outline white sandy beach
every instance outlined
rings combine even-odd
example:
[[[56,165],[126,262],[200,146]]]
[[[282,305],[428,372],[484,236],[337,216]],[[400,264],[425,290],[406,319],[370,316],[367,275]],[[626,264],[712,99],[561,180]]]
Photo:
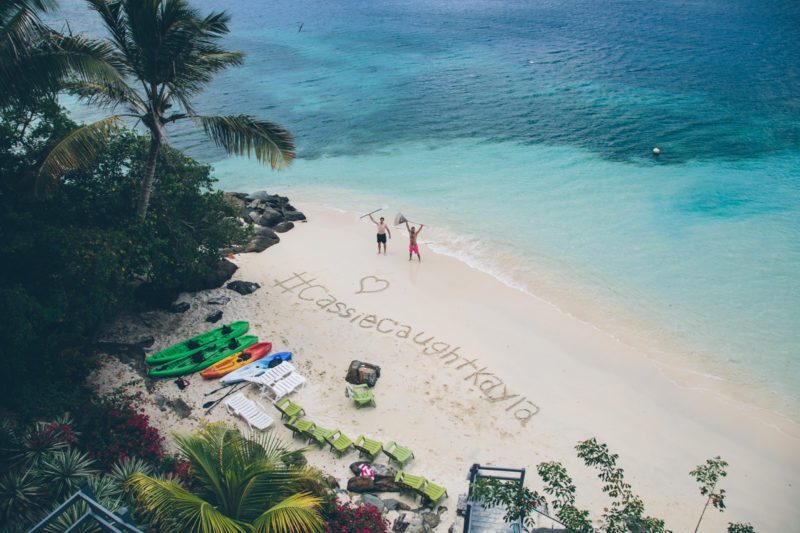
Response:
[[[223,294],[232,298],[223,308],[225,322],[248,319],[253,333],[274,344],[273,351],[291,350],[297,367],[308,376],[308,384],[292,397],[318,425],[340,429],[354,439],[361,434],[384,441],[394,440],[413,449],[416,456],[406,469],[448,487],[443,532],[453,521],[458,494],[467,491],[466,475],[471,463],[529,468],[528,486],[542,491],[534,469],[540,461],[563,461],[576,483],[578,505],[598,514],[609,504],[595,475],[575,457],[574,446],[580,440],[594,436],[618,453],[628,481],[644,500],[648,514],[665,518],[670,530],[692,531],[704,502],[688,472],[708,458],[720,455],[731,464],[722,486],[728,493],[726,512],[707,511],[702,531],[724,531],[728,521],[749,521],[760,531],[792,531],[800,520],[798,478],[800,471],[800,427],[785,417],[735,401],[735,393],[699,376],[656,363],[640,350],[624,346],[605,333],[456,260],[421,247],[423,263],[407,261],[407,237],[397,228],[386,256],[376,256],[374,226],[350,214],[294,202],[311,220],[282,235],[280,244],[262,253],[237,256],[240,268],[233,279],[259,282],[262,288],[246,297],[224,288],[183,296],[193,307],[183,316],[151,312],[115,326],[109,335],[156,335],[155,351],[209,328],[204,316],[221,307],[205,304],[210,297]],[[180,392],[170,379],[159,382],[149,397],[181,398],[194,409],[187,419],[147,406],[156,426],[166,432],[187,431],[201,424],[203,393],[219,386],[194,375],[189,388]],[[344,375],[352,358],[381,365],[383,374],[375,389],[377,407],[357,410],[344,393]],[[325,449],[310,453],[310,461],[346,484],[347,466],[358,457],[353,451],[340,460]],[[95,379],[106,387],[129,382],[143,390],[141,379],[121,362],[111,361]],[[242,424],[219,407],[207,419]],[[290,441],[291,433],[278,423],[273,431]],[[257,391],[251,387],[246,394],[257,399]]]

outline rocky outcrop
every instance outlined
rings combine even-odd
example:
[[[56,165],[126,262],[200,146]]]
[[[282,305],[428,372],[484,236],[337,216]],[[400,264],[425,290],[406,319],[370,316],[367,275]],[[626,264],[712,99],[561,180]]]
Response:
[[[306,221],[306,216],[289,203],[289,199],[283,196],[272,194],[262,190],[251,193],[224,192],[227,201],[238,209],[242,223],[254,226],[253,235],[245,245],[236,249],[237,252],[260,252],[280,241],[276,233],[284,233],[294,228],[294,222]]]
[[[226,287],[229,289],[239,293],[239,294],[244,295],[250,294],[254,292],[261,287],[259,284],[254,282],[240,281],[239,280],[228,283]]]

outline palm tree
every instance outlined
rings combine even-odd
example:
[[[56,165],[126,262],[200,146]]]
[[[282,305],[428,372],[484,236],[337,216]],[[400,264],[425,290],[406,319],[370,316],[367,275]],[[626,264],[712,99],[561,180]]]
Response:
[[[218,116],[205,116],[195,113],[190,100],[212,80],[214,74],[243,62],[243,53],[225,50],[217,42],[229,32],[229,17],[225,12],[213,13],[203,17],[184,0],[87,0],[90,7],[99,14],[110,36],[105,43],[114,50],[108,57],[108,64],[118,75],[112,79],[109,75],[97,81],[85,81],[74,84],[73,90],[84,101],[123,111],[74,131],[55,146],[42,166],[42,174],[53,178],[91,158],[110,128],[126,117],[139,121],[149,132],[150,144],[145,171],[141,184],[137,208],[138,215],[144,219],[147,213],[160,148],[166,141],[166,126],[179,121],[191,120],[200,125],[211,139],[229,153],[254,155],[259,162],[268,163],[275,169],[288,165],[295,157],[293,136],[282,126],[246,115]]]
[[[44,95],[52,95],[60,89],[65,78],[70,76],[82,79],[116,79],[117,71],[110,67],[108,54],[113,50],[105,44],[79,36],[62,35],[48,27],[40,18],[40,14],[52,11],[57,5],[56,0],[0,0],[0,106],[5,106],[17,99],[24,99]]]
[[[182,456],[191,463],[196,488],[191,491],[172,480],[163,480],[135,473],[128,482],[144,510],[152,515],[156,523],[166,530],[233,532],[251,531],[285,533],[300,531],[313,533],[323,530],[323,520],[320,513],[322,499],[312,494],[319,482],[319,473],[304,467],[287,466],[288,458],[293,452],[288,450],[275,438],[257,435],[244,436],[238,431],[218,423],[208,425],[196,434],[174,437]]]

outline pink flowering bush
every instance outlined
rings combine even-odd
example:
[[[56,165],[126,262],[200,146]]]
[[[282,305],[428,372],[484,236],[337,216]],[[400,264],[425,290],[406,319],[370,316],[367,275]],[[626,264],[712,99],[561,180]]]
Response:
[[[326,527],[326,533],[387,533],[389,524],[380,511],[374,506],[369,504],[358,506],[350,504],[341,505],[337,503],[335,509],[328,517]]]
[[[141,396],[117,393],[93,403],[81,418],[82,428],[81,447],[106,470],[117,461],[130,457],[137,457],[153,464],[159,464],[164,455],[164,439],[156,428],[150,425],[149,417],[136,405]]]

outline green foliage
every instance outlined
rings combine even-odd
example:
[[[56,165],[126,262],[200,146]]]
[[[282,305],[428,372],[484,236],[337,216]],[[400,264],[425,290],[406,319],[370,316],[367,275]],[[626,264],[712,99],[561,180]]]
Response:
[[[590,532],[594,530],[587,510],[580,510],[575,505],[575,498],[576,488],[563,465],[557,462],[540,463],[537,467],[538,474],[545,484],[544,492],[553,496],[552,504],[556,512],[556,517],[572,531],[581,532]]]
[[[291,466],[284,461],[292,452],[274,437],[261,434],[246,435],[218,423],[208,425],[195,434],[174,436],[182,457],[190,463],[193,474],[192,486],[188,488],[173,480],[138,474],[131,477],[127,483],[134,491],[141,506],[161,530],[224,531],[234,532],[249,531],[287,533],[295,531],[320,532],[324,526],[320,510],[324,495],[320,492],[323,484],[319,473],[308,468]]]
[[[527,527],[535,527],[535,518],[534,513],[545,504],[545,500],[536,491],[531,491],[519,482],[503,480],[492,478],[478,478],[473,485],[472,495],[474,499],[479,500],[488,508],[502,505],[507,510],[503,520],[507,523],[523,521]]]
[[[24,531],[28,529],[75,492],[85,483],[98,501],[108,509],[115,511],[125,502],[125,494],[122,489],[124,481],[138,472],[153,472],[151,467],[134,458],[114,466],[110,475],[99,473],[97,464],[80,448],[81,435],[74,431],[71,417],[63,416],[51,422],[39,422],[20,428],[4,419],[0,425],[0,434],[2,438],[2,454],[0,458],[0,469],[3,473],[0,477],[0,523],[4,524],[4,531]],[[50,532],[66,531],[87,509],[82,502],[46,530]]]
[[[147,280],[153,294],[172,296],[188,281],[207,274],[220,257],[220,250],[244,239],[244,232],[234,223],[235,212],[213,188],[210,169],[169,148],[161,151],[157,193],[153,196],[151,217],[141,223],[135,211],[140,176],[147,157],[147,139],[131,131],[115,130],[93,165],[68,175],[50,197],[36,198],[23,186],[53,142],[75,127],[53,99],[41,98],[1,108],[0,127],[0,286],[0,307],[12,310],[0,324],[1,361],[5,370],[0,379],[4,391],[0,405],[26,420],[51,416],[64,411],[79,413],[91,396],[81,385],[86,374],[98,364],[95,355],[84,345],[96,327],[133,305],[136,286]]]
[[[719,456],[706,460],[705,464],[699,465],[693,470],[690,473],[700,485],[700,492],[702,496],[707,496],[706,501],[697,524],[695,531],[698,530],[704,516],[704,514],[710,504],[721,512],[725,510],[725,501],[726,491],[722,489],[717,490],[717,485],[721,479],[727,476],[726,468],[729,464]]]
[[[598,443],[595,437],[576,444],[577,456],[582,459],[586,465],[597,469],[599,479],[604,482],[602,490],[613,499],[611,507],[604,515],[605,529],[610,533],[631,531],[636,532],[665,532],[664,520],[644,516],[644,505],[640,497],[633,493],[630,485],[624,479],[624,470],[617,466],[618,455],[610,453],[607,445],[603,443]]]

